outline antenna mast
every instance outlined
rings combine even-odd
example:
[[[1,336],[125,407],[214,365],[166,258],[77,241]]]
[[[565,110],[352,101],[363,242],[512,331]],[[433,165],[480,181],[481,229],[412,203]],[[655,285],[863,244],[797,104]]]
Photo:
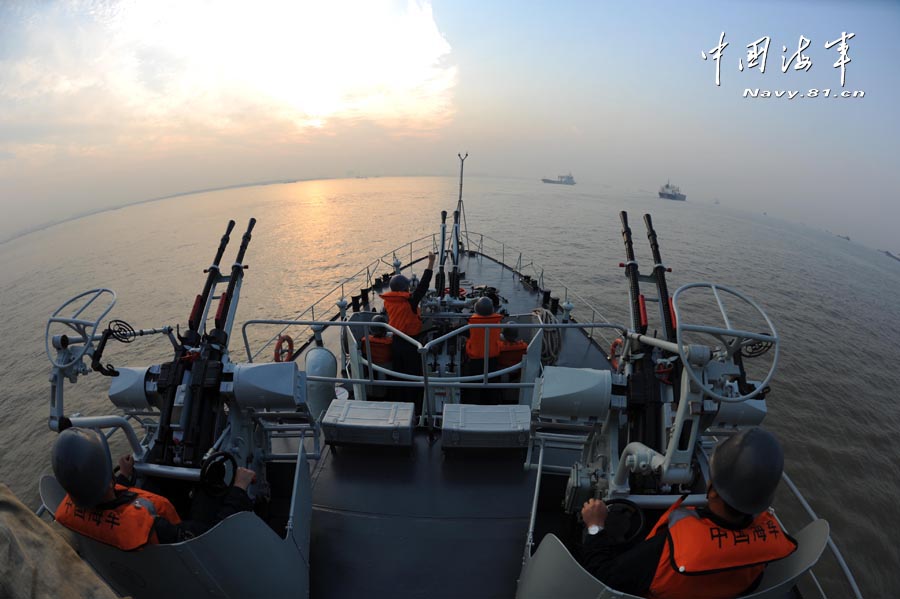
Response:
[[[466,249],[469,249],[469,241],[467,224],[462,197],[463,183],[464,162],[468,155],[467,151],[465,155],[458,154],[460,161],[460,170],[459,193],[457,211],[460,213],[464,235],[466,239]]]

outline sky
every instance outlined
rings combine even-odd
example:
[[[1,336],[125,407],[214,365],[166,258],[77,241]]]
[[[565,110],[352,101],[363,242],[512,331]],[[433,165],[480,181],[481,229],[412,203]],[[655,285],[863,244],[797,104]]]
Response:
[[[470,151],[467,174],[538,179],[571,171],[582,185],[604,186],[612,194],[653,193],[669,178],[696,202],[714,202],[846,234],[868,246],[900,252],[900,159],[900,2],[588,2],[436,0],[431,2],[359,1],[33,1],[2,0],[0,14],[0,241],[75,215],[177,193],[254,182],[362,175],[435,175],[456,173],[456,152]],[[749,56],[769,38],[764,73],[762,56]],[[767,92],[798,92],[794,98],[762,97]],[[864,97],[824,97],[828,94],[864,91]],[[804,36],[809,47],[787,64]],[[846,33],[846,63],[841,67],[840,39]],[[798,70],[805,55],[812,66]],[[723,33],[724,50],[714,59]]]

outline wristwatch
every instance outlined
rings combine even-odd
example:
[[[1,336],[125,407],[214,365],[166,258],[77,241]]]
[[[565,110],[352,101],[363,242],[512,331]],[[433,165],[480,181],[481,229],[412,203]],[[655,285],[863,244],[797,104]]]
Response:
[[[588,535],[595,535],[599,533],[599,532],[603,530],[603,526],[594,525],[592,525],[587,528]]]

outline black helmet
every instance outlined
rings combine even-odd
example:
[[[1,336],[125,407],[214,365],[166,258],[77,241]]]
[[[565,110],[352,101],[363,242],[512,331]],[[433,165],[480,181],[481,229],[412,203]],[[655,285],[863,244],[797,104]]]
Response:
[[[391,291],[409,291],[410,283],[408,278],[401,274],[398,274],[393,276],[390,280],[389,286]]]
[[[74,427],[67,429],[60,433],[53,446],[52,453],[52,469],[57,480],[77,505],[88,508],[93,507],[100,503],[110,487],[113,476],[112,464],[108,446],[104,436],[93,430]]]
[[[716,449],[710,461],[710,477],[713,488],[729,506],[742,513],[750,515],[759,514],[770,506],[782,474],[784,461],[783,451],[779,442],[771,433],[759,427],[743,431],[721,443]]]
[[[387,332],[386,328],[377,327],[372,329],[373,336],[378,337],[382,337],[386,336]],[[376,323],[380,323],[387,324],[387,320],[382,314],[377,314],[372,318],[371,322]]]
[[[518,339],[518,329],[514,328],[504,328],[502,331],[502,335],[505,340],[509,342],[514,341]]]
[[[479,299],[475,302],[474,309],[477,314],[481,316],[491,316],[494,312],[494,304],[491,298],[485,296]]]

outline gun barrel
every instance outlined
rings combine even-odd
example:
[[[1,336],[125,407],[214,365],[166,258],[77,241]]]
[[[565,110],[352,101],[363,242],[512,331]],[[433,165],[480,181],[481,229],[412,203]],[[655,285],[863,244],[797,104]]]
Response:
[[[236,285],[243,272],[243,259],[251,238],[251,233],[256,223],[256,218],[251,218],[249,222],[248,227],[242,238],[242,242],[232,268],[227,289],[222,295],[215,319],[215,327],[220,330],[224,329]]]
[[[452,249],[453,267],[450,276],[450,281],[449,285],[450,291],[450,297],[455,298],[459,298],[459,220],[460,212],[457,210],[453,212],[454,220],[452,239]]]
[[[622,234],[625,247],[626,257],[626,274],[629,284],[629,295],[631,307],[632,330],[642,333],[646,332],[641,322],[641,308],[638,265],[635,259],[632,238],[632,233],[628,223],[628,219],[627,212],[623,211],[619,215],[622,223]]]
[[[213,261],[207,272],[208,275],[201,293],[196,298],[188,320],[188,329],[196,333],[199,329],[200,323],[200,316],[208,301],[212,289],[220,273],[219,263],[230,240],[230,235],[235,225],[235,220],[229,220],[226,230],[220,241]]]
[[[654,263],[654,272],[662,315],[666,334],[669,341],[674,341],[676,337],[676,333],[673,321],[666,280],[665,275],[666,269],[663,265],[657,235],[652,223],[652,218],[650,214],[644,214],[644,220],[647,231]]]
[[[445,278],[444,269],[446,258],[445,252],[446,232],[446,223],[447,211],[441,211],[441,225],[440,230],[441,238],[440,243],[439,266],[438,272],[435,278],[435,289],[438,294],[442,296],[443,292]]]

